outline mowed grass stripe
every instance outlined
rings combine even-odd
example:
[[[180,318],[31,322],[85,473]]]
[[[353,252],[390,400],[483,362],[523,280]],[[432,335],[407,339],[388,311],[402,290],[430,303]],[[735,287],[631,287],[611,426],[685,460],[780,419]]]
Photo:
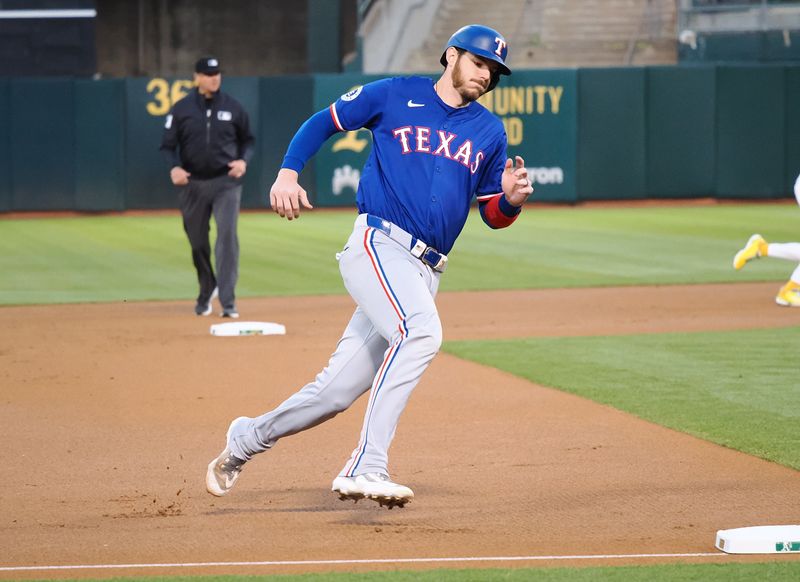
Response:
[[[528,208],[511,228],[491,231],[474,211],[450,256],[450,267],[442,279],[442,291],[703,283],[766,280],[779,282],[787,279],[794,265],[782,260],[757,260],[739,273],[731,268],[732,257],[752,232],[760,232],[772,241],[792,241],[800,230],[800,208],[784,204],[729,206],[630,208]],[[0,304],[18,304],[189,299],[197,294],[194,269],[179,214],[92,216],[53,218],[0,219]],[[248,212],[240,216],[241,277],[237,290],[239,297],[345,293],[334,256],[346,242],[355,216],[355,210],[306,212],[299,220],[288,222],[269,212]]]
[[[446,342],[445,350],[460,357],[502,369],[542,385],[556,388],[600,402],[662,425],[800,470],[800,406],[795,349],[800,343],[800,327],[718,333],[682,333],[594,337],[535,338],[516,340]]]
[[[658,582],[662,581],[679,582],[750,582],[754,580],[793,581],[800,577],[800,560],[793,560],[793,556],[779,556],[784,560],[761,563],[669,564],[638,566],[568,568],[470,569],[440,569],[424,571],[408,571],[353,573],[326,573],[295,575],[253,576],[149,577],[135,578],[143,582],[258,582],[262,581],[277,582],[496,582],[534,581],[539,582],[595,582],[599,580],[606,582]],[[126,578],[97,579],[96,582],[118,582]]]
[[[544,288],[662,284],[683,284],[752,281],[786,280],[794,267],[792,263],[775,260],[757,261],[738,273],[732,269],[732,257],[754,231],[774,241],[795,240],[800,232],[800,210],[793,204],[729,206],[625,208],[528,208],[511,228],[487,232],[479,220],[470,220],[451,257],[451,267],[443,281],[442,288],[453,290],[507,288]]]
[[[183,232],[180,215],[160,215],[148,216],[113,216],[7,220],[0,220],[0,260],[7,275],[0,283],[0,304],[20,304],[185,299],[193,298],[197,292],[196,274],[192,265],[191,250]],[[240,218],[239,238],[241,251],[239,296],[344,293],[334,253],[341,244],[342,234],[349,231],[352,218],[339,213],[315,221],[303,219],[289,224],[265,214],[243,214]],[[215,231],[212,225],[211,237],[214,241]]]

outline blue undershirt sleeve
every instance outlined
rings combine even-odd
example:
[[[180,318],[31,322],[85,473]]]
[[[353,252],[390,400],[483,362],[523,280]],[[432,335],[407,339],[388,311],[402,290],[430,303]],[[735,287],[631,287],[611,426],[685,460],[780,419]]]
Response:
[[[281,168],[286,168],[294,170],[300,173],[307,162],[320,148],[325,141],[338,131],[333,122],[330,111],[326,108],[312,115],[299,129],[294,136],[284,157]]]

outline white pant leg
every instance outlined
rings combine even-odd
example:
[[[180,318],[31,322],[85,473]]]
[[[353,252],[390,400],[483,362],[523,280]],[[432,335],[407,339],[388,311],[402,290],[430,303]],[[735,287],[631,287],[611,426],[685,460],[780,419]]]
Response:
[[[389,343],[372,385],[359,443],[341,472],[342,477],[372,472],[388,473],[388,450],[393,439],[398,421],[415,386],[440,347],[442,339],[441,325],[434,299],[438,287],[439,275],[382,232],[365,226],[356,226],[340,259],[340,269],[348,291],[376,328]]]
[[[777,258],[795,261],[800,263],[800,243],[794,242],[790,243],[769,243],[767,255],[771,258]]]
[[[256,418],[251,422],[237,425],[239,432],[231,435],[229,446],[235,456],[248,461],[254,455],[272,447],[279,439],[302,431],[317,425],[333,417],[350,406],[359,396],[368,390],[386,349],[388,342],[377,331],[361,309],[357,308],[327,365],[312,381],[273,410]]]
[[[798,265],[795,269],[790,277],[790,280],[796,284],[800,284],[800,265]]]
[[[800,243],[793,242],[791,243],[768,243],[767,257],[776,258],[793,261],[800,263]],[[797,266],[793,272],[790,278],[791,281],[800,284],[800,265]]]

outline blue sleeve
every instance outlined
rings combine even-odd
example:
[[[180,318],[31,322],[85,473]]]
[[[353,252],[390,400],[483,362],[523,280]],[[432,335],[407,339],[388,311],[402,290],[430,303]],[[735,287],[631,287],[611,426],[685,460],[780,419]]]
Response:
[[[303,124],[292,139],[281,167],[291,169],[300,172],[308,161],[319,149],[328,138],[338,131],[348,131],[365,127],[369,129],[380,116],[393,79],[383,79],[366,85],[357,87],[346,93],[327,108],[316,113]]]
[[[300,173],[307,162],[319,149],[325,141],[337,131],[328,108],[320,111],[311,116],[300,128],[294,136],[287,150],[281,167],[291,169]]]
[[[339,130],[344,131],[356,130],[362,128],[373,129],[382,114],[393,84],[397,80],[393,78],[387,78],[358,87],[341,96],[331,107],[331,114],[334,122]]]
[[[481,176],[476,190],[476,194],[479,200],[483,197],[502,193],[502,177],[506,160],[507,138],[504,130],[501,137],[494,142],[494,146],[491,151],[487,152],[487,158],[484,164]]]

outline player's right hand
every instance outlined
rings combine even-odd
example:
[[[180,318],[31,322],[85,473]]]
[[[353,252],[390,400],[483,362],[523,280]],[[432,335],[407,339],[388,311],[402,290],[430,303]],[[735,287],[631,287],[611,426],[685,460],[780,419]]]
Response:
[[[298,175],[296,171],[282,167],[270,191],[270,204],[272,209],[281,216],[291,220],[300,216],[300,205],[308,209],[313,208],[308,199],[306,191],[298,184]]]
[[[183,186],[189,183],[189,179],[190,173],[186,171],[180,166],[176,166],[171,169],[170,176],[172,183],[177,186]]]

